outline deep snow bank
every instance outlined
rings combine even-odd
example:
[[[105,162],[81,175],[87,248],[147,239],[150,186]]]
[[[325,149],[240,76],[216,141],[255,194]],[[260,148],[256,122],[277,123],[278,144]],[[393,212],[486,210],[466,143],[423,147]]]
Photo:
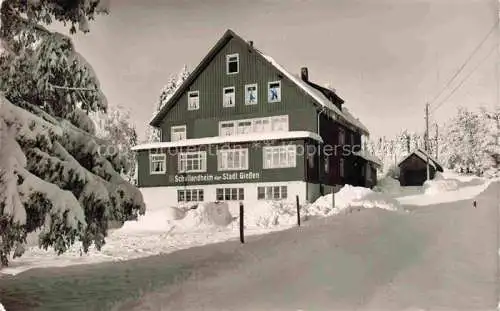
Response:
[[[386,194],[381,192],[375,192],[370,189],[362,187],[356,187],[349,185],[345,185],[341,190],[334,195],[335,203],[335,207],[333,207],[332,194],[329,194],[318,199],[312,204],[306,207],[308,216],[326,216],[338,214],[349,208],[379,208],[394,211],[400,210],[401,206],[398,201]]]
[[[116,232],[124,233],[145,232],[167,232],[176,231],[199,230],[208,227],[226,227],[234,220],[228,208],[228,204],[224,202],[216,203],[208,202],[189,206],[155,208],[148,210],[145,215],[140,217],[137,221],[128,221]]]
[[[233,217],[229,211],[228,204],[225,202],[207,202],[205,203],[200,203],[197,208],[188,210],[185,217],[175,222],[174,226],[181,230],[196,230],[202,229],[205,227],[226,227],[233,221]]]
[[[451,171],[446,171],[443,173],[437,173],[434,179],[429,181],[426,181],[422,187],[422,193],[418,195],[412,195],[396,198],[402,204],[415,205],[422,206],[439,204],[472,199],[484,191],[490,184],[494,180],[470,176],[463,176]],[[400,187],[404,189],[408,187]]]
[[[244,214],[244,219],[245,227],[254,227],[269,228],[279,226],[289,226],[297,224],[297,209],[294,203],[275,201],[257,201],[247,205]]]

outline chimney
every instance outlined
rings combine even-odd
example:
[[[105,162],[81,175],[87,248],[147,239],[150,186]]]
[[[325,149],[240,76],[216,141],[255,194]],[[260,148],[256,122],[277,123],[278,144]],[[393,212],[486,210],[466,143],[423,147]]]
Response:
[[[251,48],[252,47],[253,49],[253,41],[248,41],[248,42]]]
[[[301,79],[304,81],[308,82],[309,78],[308,80],[308,71],[307,67],[302,67],[301,70]]]

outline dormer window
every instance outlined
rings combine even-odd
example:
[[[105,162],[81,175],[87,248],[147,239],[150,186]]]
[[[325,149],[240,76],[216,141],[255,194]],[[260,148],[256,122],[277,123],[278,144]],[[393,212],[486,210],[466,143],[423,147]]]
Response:
[[[231,74],[237,74],[239,71],[239,54],[235,53],[237,54],[232,54],[226,55],[226,71],[228,75]]]

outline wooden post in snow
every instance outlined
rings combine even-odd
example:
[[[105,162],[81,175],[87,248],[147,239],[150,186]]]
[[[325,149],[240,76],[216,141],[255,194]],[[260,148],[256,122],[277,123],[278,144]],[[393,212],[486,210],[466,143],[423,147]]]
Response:
[[[239,226],[240,236],[240,240],[243,245],[244,241],[244,207],[242,202],[240,202],[239,207]]]
[[[300,196],[296,195],[296,201],[297,217],[297,223],[300,228],[301,225],[300,212],[299,197]]]

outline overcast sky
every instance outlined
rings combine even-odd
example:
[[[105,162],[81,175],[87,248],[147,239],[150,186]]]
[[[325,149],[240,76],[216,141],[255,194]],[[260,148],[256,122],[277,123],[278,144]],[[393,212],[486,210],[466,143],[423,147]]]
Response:
[[[310,79],[321,84],[330,83],[346,102],[346,106],[367,125],[373,136],[395,134],[405,128],[412,130],[423,130],[425,102],[432,100],[492,27],[496,20],[497,0],[111,0],[111,15],[98,17],[91,27],[90,34],[75,36],[77,48],[95,68],[110,105],[120,105],[129,108],[141,138],[152,113],[161,90],[170,75],[176,73],[185,65],[193,69],[228,27],[247,40],[253,40],[256,47],[274,58],[291,72],[298,73],[301,66],[308,66]],[[449,100],[431,117],[441,123],[460,105],[475,107],[481,104],[491,106],[496,104],[494,66],[497,59],[493,53]],[[496,38],[493,34],[453,85],[457,85],[481,60],[490,51]]]

